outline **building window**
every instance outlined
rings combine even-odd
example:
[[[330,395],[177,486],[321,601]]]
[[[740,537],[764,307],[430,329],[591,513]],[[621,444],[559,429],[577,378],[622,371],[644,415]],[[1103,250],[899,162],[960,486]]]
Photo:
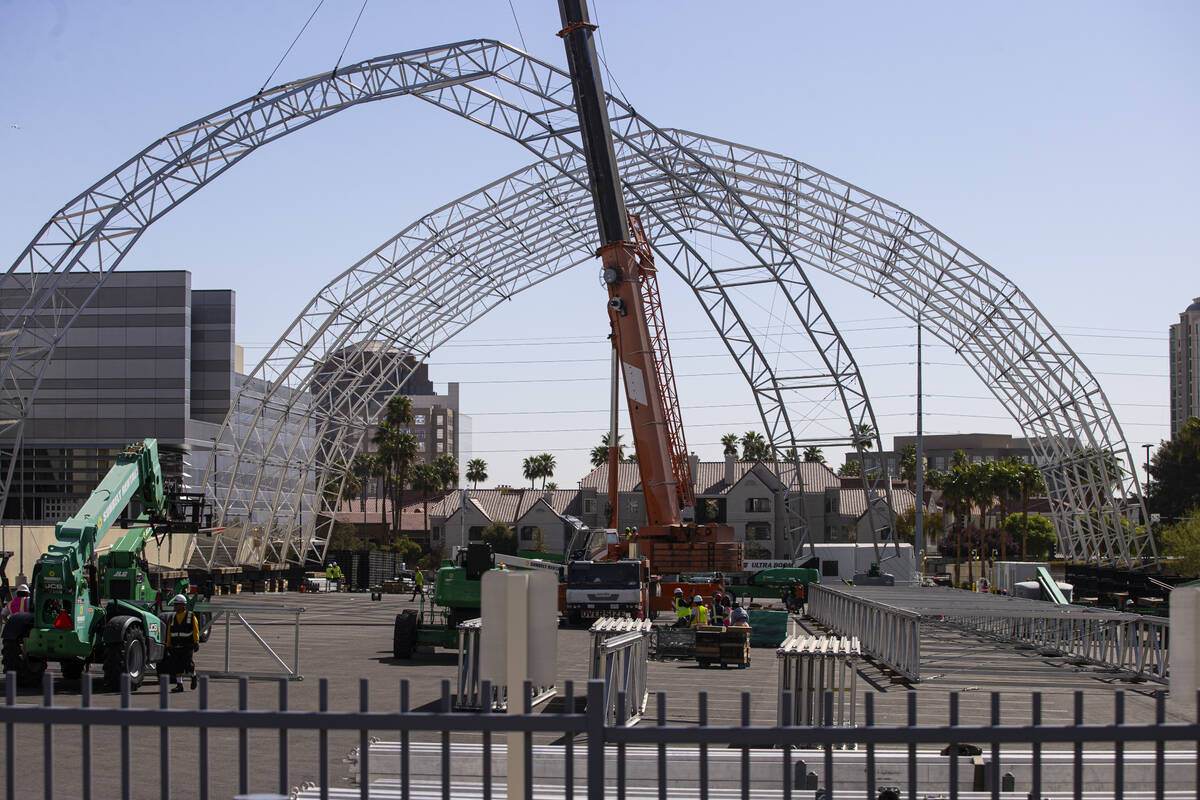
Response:
[[[439,441],[437,444],[436,452],[441,453],[444,451],[444,447],[443,443]]]
[[[747,523],[746,530],[746,539],[749,541],[762,541],[771,539],[771,527],[770,523],[762,522]]]
[[[755,497],[751,498],[747,498],[745,509],[747,513],[766,512],[771,511],[771,499],[768,497]]]
[[[436,437],[439,441],[440,440],[444,438],[444,430],[439,428],[436,432]]]
[[[629,500],[629,510],[631,514],[639,513],[640,509],[640,501],[635,498]]]
[[[522,526],[520,530],[520,540],[523,542],[534,542],[537,534],[541,531],[539,526]]]
[[[583,512],[586,514],[594,514],[596,511],[596,500],[592,498],[585,498],[583,501]]]
[[[434,540],[440,540],[441,536],[441,530],[440,526],[433,526],[431,533],[431,538]]]
[[[484,526],[471,526],[468,531],[469,541],[480,541],[484,530]]]

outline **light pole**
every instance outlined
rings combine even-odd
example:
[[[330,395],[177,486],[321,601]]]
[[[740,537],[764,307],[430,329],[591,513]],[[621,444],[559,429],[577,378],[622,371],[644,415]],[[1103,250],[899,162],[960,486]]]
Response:
[[[1143,446],[1146,451],[1146,458],[1145,465],[1147,490],[1150,480],[1150,452],[1153,446],[1154,445],[1148,443],[1143,445]]]

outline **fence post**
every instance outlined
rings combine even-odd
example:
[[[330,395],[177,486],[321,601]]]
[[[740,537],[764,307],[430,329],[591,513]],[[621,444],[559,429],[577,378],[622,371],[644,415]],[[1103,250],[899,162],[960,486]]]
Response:
[[[588,800],[605,800],[605,751],[604,732],[606,712],[604,681],[594,679],[588,681],[586,716],[586,723],[588,754],[587,794]]]

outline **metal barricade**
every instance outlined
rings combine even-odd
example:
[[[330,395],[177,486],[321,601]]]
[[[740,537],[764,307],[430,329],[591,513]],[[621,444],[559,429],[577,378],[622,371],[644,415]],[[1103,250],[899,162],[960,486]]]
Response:
[[[808,615],[836,633],[854,637],[859,641],[862,651],[909,680],[920,681],[920,639],[922,614],[860,597],[829,587],[814,584],[809,587]]]
[[[649,636],[654,627],[650,621],[625,618],[601,618],[588,630],[592,637],[591,658],[589,668],[589,679],[604,679],[606,716],[609,724],[635,724],[645,712],[648,697],[646,674]],[[625,704],[621,708],[622,697]]]
[[[507,711],[508,696],[507,687],[502,684],[492,684],[488,690],[489,697],[484,696],[485,683],[480,677],[480,646],[482,627],[482,618],[475,618],[458,624],[457,686],[453,707],[457,711],[482,711],[488,702],[493,711]],[[531,703],[534,708],[556,696],[556,687],[532,687],[533,696]]]
[[[285,678],[292,680],[303,680],[300,670],[300,615],[305,612],[305,607],[290,607],[266,603],[244,604],[212,603],[197,603],[194,610],[198,613],[212,613],[212,624],[214,629],[220,619],[224,618],[224,661],[222,670],[198,670],[197,673],[216,677]],[[230,656],[230,635],[234,619],[238,622],[282,670],[282,673],[253,672],[242,669],[231,669]],[[244,614],[267,614],[292,615],[294,622],[293,657],[291,666],[278,654],[246,618]]]
[[[788,637],[777,650],[779,703],[778,708],[778,724],[832,727],[855,727],[857,676],[854,660],[862,655],[858,637],[839,637],[800,635]]]

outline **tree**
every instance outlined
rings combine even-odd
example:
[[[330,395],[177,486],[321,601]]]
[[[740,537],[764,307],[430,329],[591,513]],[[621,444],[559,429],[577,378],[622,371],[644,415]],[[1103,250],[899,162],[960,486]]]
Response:
[[[969,501],[979,507],[980,519],[978,546],[978,553],[981,559],[987,560],[984,543],[984,529],[986,525],[986,514],[995,502],[996,496],[993,489],[992,474],[995,462],[982,462],[971,465],[969,469],[970,479]],[[969,583],[973,578],[973,562],[969,562]]]
[[[534,529],[533,542],[533,551],[541,553],[548,553],[548,548],[546,542],[545,537],[541,531],[540,527]]]
[[[955,578],[958,581],[961,564],[963,527],[969,520],[970,477],[968,468],[962,465],[955,465],[948,472],[944,473],[940,483],[945,511],[953,514],[955,522],[955,563],[956,567]],[[961,512],[965,504],[967,512],[966,519]]]
[[[805,448],[803,452],[803,461],[813,463],[826,463],[822,451],[821,447],[813,445]]]
[[[913,542],[915,537],[915,524],[916,510],[915,505],[896,516],[896,532],[901,542]],[[932,541],[936,541],[943,526],[943,514],[939,512],[927,513],[923,516],[923,531],[924,539],[923,546]]]
[[[1044,481],[1041,471],[1034,465],[1022,462],[1016,469],[1016,484],[1021,497],[1023,517],[1028,520],[1029,516],[1028,507],[1030,497],[1044,490]],[[1021,560],[1028,560],[1026,535],[1022,532],[1021,547]],[[1027,521],[1023,526],[1022,531],[1028,530]]]
[[[517,536],[514,530],[502,522],[493,522],[482,530],[481,539],[492,546],[493,552],[510,555],[517,555]]]
[[[875,444],[876,432],[874,427],[867,423],[863,423],[856,426],[852,431],[852,435],[855,441],[865,450],[871,450]]]
[[[917,465],[916,448],[916,444],[908,444],[901,448],[899,455],[900,478],[905,481],[909,488],[915,492],[916,467]]]
[[[544,490],[548,478],[553,477],[554,471],[557,466],[555,456],[547,452],[535,456],[538,475],[542,480],[542,487]]]
[[[590,455],[590,460],[593,467],[601,467],[608,463],[611,432],[605,432],[601,438],[600,444],[592,449]],[[624,460],[624,452],[625,446],[622,440],[624,435],[618,432],[617,437],[617,455],[618,461]]]
[[[488,477],[487,468],[487,462],[482,459],[476,458],[468,461],[465,478],[473,483],[473,488],[477,488],[478,483],[482,481],[486,481]]]
[[[403,488],[407,484],[408,471],[417,454],[417,443],[415,437],[406,430],[414,421],[411,399],[404,395],[396,395],[387,402],[383,419],[378,422],[374,441],[383,464],[383,488],[390,493],[392,501],[392,529],[399,529]],[[386,526],[387,520],[385,515],[383,521]]]
[[[723,446],[723,455],[727,457],[731,456],[736,459],[738,455],[738,446],[739,438],[736,433],[727,433],[721,437],[721,443]]]
[[[763,461],[772,459],[772,450],[770,445],[762,434],[756,431],[747,431],[742,435],[740,442],[742,446],[742,461]]]
[[[421,463],[413,468],[411,481],[413,489],[419,493],[423,500],[424,514],[424,529],[428,534],[429,528],[428,504],[431,496],[443,487],[441,476],[433,465]]]
[[[1001,519],[1007,518],[1008,510],[1008,504],[1012,497],[1020,493],[1020,485],[1019,481],[1020,467],[1024,462],[1015,456],[993,464],[990,473],[991,487],[994,495],[999,501]],[[1008,541],[1007,537],[1000,537],[1001,559],[1008,560],[1007,545]]]
[[[638,457],[636,451],[631,451],[630,454],[622,460],[626,463],[637,463]]]
[[[838,469],[837,474],[842,477],[860,477],[862,473],[862,463],[857,459],[850,459],[843,463]]]
[[[536,480],[540,475],[541,466],[536,455],[524,458],[522,464],[523,476],[531,481],[531,489],[533,489]]]
[[[441,488],[449,490],[456,487],[458,483],[458,473],[459,471],[457,459],[451,454],[441,454],[434,460],[433,465],[441,481]]]
[[[369,543],[358,536],[355,526],[350,523],[336,523],[331,532],[327,549],[334,550],[345,550],[358,551],[368,549]]]
[[[1049,559],[1053,554],[1057,541],[1053,525],[1050,520],[1039,515],[1014,514],[1006,516],[1003,528],[1014,537],[1020,536],[1022,543],[1022,559],[1031,558],[1035,560]]]
[[[558,484],[552,481],[545,484],[543,488],[553,491],[558,489]]]
[[[1181,519],[1193,509],[1200,508],[1200,418],[1190,417],[1185,422],[1181,430],[1168,442],[1161,442],[1150,463],[1149,508],[1169,521]]]
[[[399,537],[384,549],[397,554],[407,567],[415,566],[421,558],[422,552],[421,546],[406,537]]]
[[[1159,535],[1159,540],[1163,555],[1179,559],[1173,567],[1183,577],[1200,577],[1200,509],[1191,509],[1180,522],[1163,528]]]
[[[360,488],[358,493],[361,505],[361,510],[364,516],[364,525],[366,521],[366,500],[371,479],[375,473],[375,458],[368,454],[360,453],[355,455],[351,462],[351,470]]]

